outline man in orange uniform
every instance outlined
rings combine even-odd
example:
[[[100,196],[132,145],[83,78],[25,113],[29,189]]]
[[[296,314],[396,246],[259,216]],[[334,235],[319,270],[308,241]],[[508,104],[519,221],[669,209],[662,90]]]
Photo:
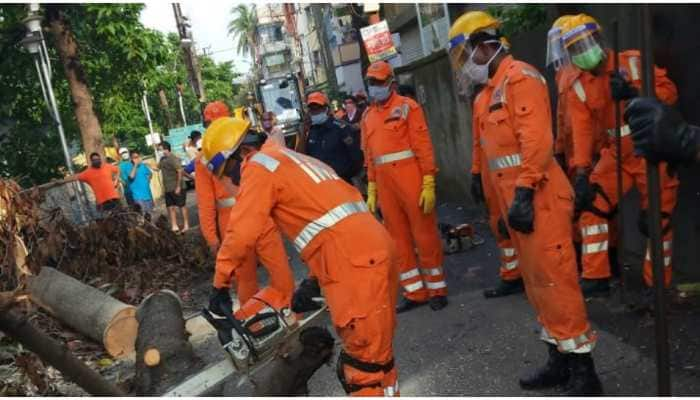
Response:
[[[622,141],[621,160],[617,160],[615,138],[615,112],[616,102],[622,108],[624,101],[636,96],[641,83],[640,53],[636,50],[627,50],[618,55],[620,71],[614,71],[615,54],[604,46],[600,25],[590,16],[581,14],[567,20],[563,29],[563,40],[573,64],[582,72],[567,92],[567,108],[572,125],[574,152],[571,167],[575,169],[574,187],[576,194],[576,208],[582,211],[580,221],[582,240],[582,290],[587,297],[608,293],[611,273],[608,252],[610,231],[608,222],[614,214],[619,200],[617,190],[617,163],[622,162],[623,194],[636,185],[642,196],[640,222],[646,221],[645,212],[648,201],[646,183],[646,164],[644,159],[634,155],[628,126],[621,126]],[[661,175],[661,193],[664,234],[663,242],[666,285],[670,285],[672,232],[670,228],[670,216],[675,205],[678,180],[664,171]],[[677,99],[677,89],[663,69],[655,67],[656,94],[664,103],[673,104]],[[599,162],[592,167],[595,139],[608,134],[608,144],[601,150]],[[647,253],[644,268],[644,281],[649,288],[653,285],[651,260]],[[645,233],[642,223],[639,228]]]
[[[507,217],[508,231],[520,257],[520,269],[529,299],[542,325],[541,339],[547,343],[549,358],[546,365],[531,376],[521,379],[519,384],[525,389],[535,389],[567,383],[567,394],[601,394],[602,390],[591,355],[596,339],[587,319],[586,310],[577,280],[575,253],[572,242],[573,193],[565,175],[553,156],[553,141],[550,106],[546,81],[534,67],[516,60],[509,54],[499,30],[500,22],[485,12],[471,11],[458,18],[449,30],[449,56],[459,90],[485,84],[475,101],[473,112],[474,126],[477,130],[488,171],[486,177],[494,189],[502,215]]]
[[[373,213],[379,200],[385,225],[397,244],[401,284],[404,289],[404,297],[396,310],[400,313],[428,303],[434,311],[447,306],[447,290],[442,265],[443,259],[442,246],[437,227],[437,216],[435,210],[435,167],[432,144],[422,109],[414,100],[398,95],[393,88],[393,69],[388,63],[381,61],[369,65],[366,76],[369,86],[369,95],[372,103],[365,113],[361,125],[362,146],[364,151],[368,178],[368,194],[367,205]],[[416,261],[415,247],[418,247],[419,265]]]
[[[498,286],[484,290],[483,294],[487,298],[503,297],[512,294],[523,292],[524,288],[518,264],[518,257],[517,252],[508,233],[498,202],[498,198],[488,179],[482,176],[482,171],[487,172],[489,167],[484,163],[486,159],[481,148],[479,130],[473,124],[472,131],[472,170],[471,190],[472,198],[477,202],[485,202],[489,218],[489,225],[496,239],[500,252],[500,262],[499,273],[501,281]],[[473,119],[472,124],[477,120]]]
[[[334,326],[344,345],[339,358],[338,376],[348,394],[376,396],[398,394],[397,370],[394,362],[392,344],[396,321],[395,306],[398,287],[398,276],[392,239],[387,232],[368,210],[359,192],[341,179],[330,167],[315,159],[268,141],[258,152],[254,134],[247,134],[250,122],[232,118],[215,120],[209,129],[215,131],[218,126],[227,125],[226,136],[230,147],[217,158],[225,161],[223,168],[230,170],[240,169],[242,178],[237,204],[232,210],[227,232],[217,258],[213,294],[210,300],[210,310],[225,313],[231,312],[228,290],[232,278],[237,278],[264,227],[260,222],[271,217],[288,238],[292,240],[302,259],[309,267],[311,277],[304,280],[295,294],[292,303],[292,312],[303,312],[314,308],[314,298],[320,297],[322,290]]]
[[[228,177],[215,176],[206,166],[208,152],[210,157],[217,153],[216,144],[212,142],[213,134],[209,137],[204,137],[202,147],[203,152],[195,162],[195,185],[200,226],[201,231],[213,254],[216,255],[223,240],[231,211],[236,201],[238,186]],[[258,292],[259,286],[257,280],[257,263],[258,259],[271,271],[275,271],[274,277],[270,274],[270,286],[274,287],[290,299],[294,289],[294,281],[280,233],[270,218],[269,219],[264,225],[265,229],[248,256],[236,279],[236,292],[241,305]],[[228,106],[221,102],[212,102],[207,105],[204,112],[205,122],[208,126],[213,120],[229,116]]]

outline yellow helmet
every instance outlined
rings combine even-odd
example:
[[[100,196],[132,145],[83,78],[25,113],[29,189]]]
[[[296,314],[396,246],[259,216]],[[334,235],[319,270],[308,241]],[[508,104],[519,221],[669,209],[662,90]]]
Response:
[[[575,16],[572,15],[563,15],[556,19],[553,24],[547,35],[547,41],[546,64],[548,66],[553,65],[556,71],[558,70],[563,66],[569,62],[568,55],[564,46],[562,38],[562,29],[569,20]]]
[[[586,14],[579,14],[570,17],[564,21],[561,28],[565,47],[568,48],[580,40],[585,39],[593,35],[593,33],[600,32],[602,31],[600,24],[592,17]]]
[[[468,39],[469,36],[475,33],[486,30],[493,30],[493,34],[495,34],[497,29],[499,29],[501,25],[500,21],[484,11],[471,11],[460,16],[452,25],[448,33],[448,38],[451,42],[460,35]]]
[[[238,118],[225,117],[214,120],[206,130],[203,136],[202,149],[203,161],[207,166],[207,168],[218,176],[222,176],[223,166],[228,159],[239,147],[243,143],[250,126],[250,122],[246,120]]]
[[[563,28],[566,22],[571,19],[575,15],[564,15],[562,16],[561,16],[555,20],[552,26],[552,28],[559,28],[559,29]]]

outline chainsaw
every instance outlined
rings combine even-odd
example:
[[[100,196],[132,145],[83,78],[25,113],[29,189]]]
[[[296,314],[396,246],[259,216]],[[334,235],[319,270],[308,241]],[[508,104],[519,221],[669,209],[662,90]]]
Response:
[[[446,254],[451,254],[463,251],[470,248],[483,244],[485,241],[481,236],[476,233],[472,225],[466,223],[456,226],[440,223],[439,225],[439,229],[441,233],[443,244],[443,249]]]
[[[226,319],[217,319],[206,309],[201,310],[203,317],[216,329],[218,338],[222,346],[229,356],[235,369],[239,372],[246,375],[252,374],[261,367],[274,359],[276,355],[283,354],[287,346],[288,341],[305,326],[320,316],[327,309],[325,304],[305,317],[292,312],[288,302],[283,302],[283,297],[276,289],[268,287],[260,291],[232,315],[226,315]],[[314,298],[317,302],[322,303],[324,298]]]

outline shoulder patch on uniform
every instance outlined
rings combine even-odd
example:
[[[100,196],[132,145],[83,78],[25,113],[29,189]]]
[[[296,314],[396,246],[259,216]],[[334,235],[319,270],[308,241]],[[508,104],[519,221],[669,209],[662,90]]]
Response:
[[[581,83],[579,79],[576,79],[573,84],[573,88],[577,96],[581,102],[585,103],[587,98],[586,99],[586,94],[582,84]]]
[[[279,161],[263,153],[258,152],[252,156],[250,160],[261,165],[266,168],[270,172],[274,172],[278,167],[280,163]]]
[[[544,77],[537,71],[531,68],[525,67],[521,69],[521,73],[526,76],[534,78],[539,80],[544,84],[546,85],[546,81]]]

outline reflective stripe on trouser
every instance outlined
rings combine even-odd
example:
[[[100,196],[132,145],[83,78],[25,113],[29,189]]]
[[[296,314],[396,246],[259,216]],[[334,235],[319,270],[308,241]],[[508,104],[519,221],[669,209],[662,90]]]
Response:
[[[489,217],[489,225],[493,234],[496,239],[500,252],[500,261],[499,274],[501,279],[505,281],[512,281],[522,278],[518,266],[519,262],[517,252],[511,239],[502,235],[499,231],[498,224],[501,215],[497,197],[488,179],[482,176],[482,184],[484,192],[484,196]]]
[[[385,365],[394,358],[393,345],[396,322],[396,311],[399,272],[396,263],[395,246],[390,236],[370,214],[345,219],[339,223],[333,235],[325,236],[320,246],[308,256],[306,263],[313,275],[317,277],[326,301],[333,326],[342,343],[343,351],[353,358],[366,363]],[[393,368],[389,371],[367,372],[345,366],[344,381],[350,385],[373,386],[359,391],[353,394],[382,396],[385,388],[396,386],[398,364],[395,359]],[[370,259],[375,261],[369,269]],[[358,286],[358,277],[362,284]]]
[[[540,333],[540,339],[546,342],[557,346],[558,350],[563,353],[589,353],[594,349],[597,335],[591,331],[585,333],[574,337],[563,338],[557,339],[551,336],[543,326]]]
[[[664,268],[664,284],[666,288],[670,287],[672,276],[672,231],[668,231],[663,237],[662,248],[663,246],[663,257],[662,261]],[[651,251],[650,247],[651,243],[647,239],[647,247],[643,271],[644,281],[647,287],[654,287],[653,274],[653,265],[651,259]]]
[[[437,227],[437,217],[435,212],[425,215],[418,205],[421,190],[422,178],[417,163],[406,162],[379,166],[376,171],[376,176],[379,206],[384,218],[384,224],[396,244],[399,269],[406,279],[401,279],[401,283],[404,288],[404,296],[408,299],[419,302],[427,301],[430,297],[448,295],[443,273],[430,275],[428,271],[442,265],[443,259],[442,244]],[[419,276],[414,276],[417,267]]]
[[[589,211],[584,211],[581,216],[580,221],[582,237],[582,277],[589,279],[607,278],[611,276],[609,260],[607,251],[611,244],[611,222]],[[590,179],[592,184],[597,184],[610,200],[611,205],[602,195],[597,195],[593,203],[594,207],[604,212],[608,212],[618,204],[616,170],[617,162],[611,149],[607,148],[601,151],[601,157],[595,167]],[[640,192],[642,201],[642,207],[645,207],[648,197],[646,186],[646,164],[643,158],[633,157],[623,158],[622,169],[623,193],[627,193],[632,187],[636,187]],[[677,179],[668,177],[664,164],[660,167],[661,187],[661,211],[670,215],[673,211],[676,201]]]
[[[568,194],[571,190],[568,182],[562,171],[554,165],[548,172],[549,178],[548,184],[538,188],[534,198],[549,199],[548,207],[538,207],[535,211],[534,231],[528,235],[509,229],[510,236],[519,257],[519,267],[528,300],[532,305],[540,323],[552,337],[560,341],[586,335],[591,329],[579,283],[575,252],[572,241],[573,200]],[[498,191],[500,210],[505,214],[512,199],[514,182],[505,181],[502,188]]]

